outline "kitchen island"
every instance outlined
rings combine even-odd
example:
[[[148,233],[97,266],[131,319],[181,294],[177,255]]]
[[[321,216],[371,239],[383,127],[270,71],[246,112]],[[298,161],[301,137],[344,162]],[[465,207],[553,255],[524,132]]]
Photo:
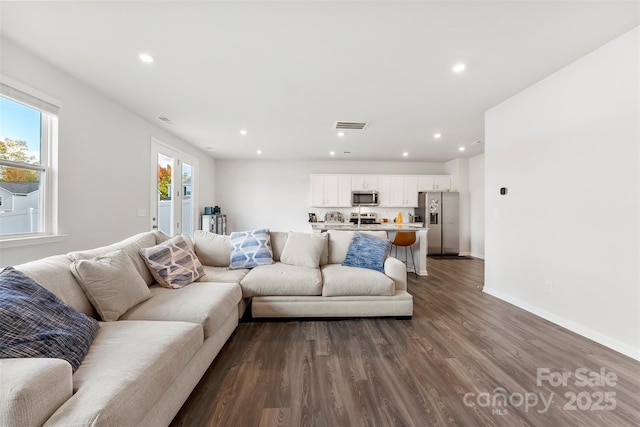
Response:
[[[428,228],[421,223],[399,223],[363,224],[359,225],[350,223],[330,222],[318,222],[314,223],[310,223],[313,231],[322,232],[320,231],[335,230],[362,231],[386,231],[391,241],[397,231],[415,231],[417,234],[417,242],[418,252],[413,254],[416,258],[417,269],[416,274],[422,276],[428,275],[427,270],[427,234]]]

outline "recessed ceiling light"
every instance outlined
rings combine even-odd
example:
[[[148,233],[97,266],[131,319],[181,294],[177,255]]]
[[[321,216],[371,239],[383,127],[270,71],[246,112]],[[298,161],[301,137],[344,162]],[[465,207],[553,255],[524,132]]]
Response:
[[[247,135],[247,131],[243,129],[241,131],[240,129],[240,134],[243,135]]]
[[[147,53],[140,53],[139,55],[139,59],[143,62],[149,64],[153,63],[154,61],[154,57]]]
[[[406,157],[410,154],[408,152],[404,152],[401,154],[405,157]]]
[[[258,154],[262,154],[262,150],[259,149],[255,152]]]
[[[454,65],[452,69],[453,72],[456,73],[461,73],[466,69],[466,65],[463,63],[459,63],[455,65]]]
[[[437,139],[441,138],[442,134],[440,133],[436,133],[432,136],[436,139]]]
[[[340,137],[344,137],[345,135],[345,133],[341,131],[336,134]]]
[[[459,147],[459,151],[465,151],[465,147]]]
[[[335,151],[331,151],[328,153],[332,156],[336,155],[335,154]]]

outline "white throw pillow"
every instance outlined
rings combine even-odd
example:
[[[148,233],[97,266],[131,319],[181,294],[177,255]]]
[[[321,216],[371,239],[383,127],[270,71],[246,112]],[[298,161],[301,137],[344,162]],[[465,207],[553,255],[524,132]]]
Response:
[[[150,298],[151,294],[147,284],[137,271],[128,255],[121,249],[90,260],[77,260],[70,265],[71,271],[85,292],[88,298],[104,321],[116,321],[121,315],[134,306]]]
[[[315,268],[319,267],[321,257],[327,245],[327,236],[323,234],[309,233],[289,232],[289,234],[280,258],[282,263],[299,266]]]

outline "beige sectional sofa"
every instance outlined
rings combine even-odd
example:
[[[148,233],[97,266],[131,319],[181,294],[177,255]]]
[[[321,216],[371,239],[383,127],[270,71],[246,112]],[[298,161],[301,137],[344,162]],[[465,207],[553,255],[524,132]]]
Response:
[[[355,232],[330,230],[327,234],[327,242],[317,267],[294,265],[282,262],[281,257],[288,241],[289,232],[270,231],[274,264],[258,266],[249,270],[231,270],[229,266],[231,244],[228,236],[218,235],[198,230],[194,236],[195,252],[203,262],[209,281],[236,279],[242,288],[243,297],[251,300],[251,313],[254,318],[320,317],[411,317],[413,312],[413,300],[407,289],[406,265],[396,258],[388,257],[384,262],[384,274],[373,270],[343,266],[348,249]],[[368,230],[367,234],[386,239],[386,232]]]
[[[28,358],[0,359],[0,425],[23,426],[135,426],[160,426],[169,424],[236,327],[250,300],[253,317],[335,317],[388,316],[403,317],[412,315],[412,298],[406,289],[406,271],[403,263],[393,258],[386,258],[383,273],[342,265],[353,232],[331,232],[318,267],[305,267],[283,263],[280,258],[288,239],[288,232],[270,232],[274,263],[250,269],[230,269],[229,264],[231,245],[228,237],[200,231],[195,233],[192,246],[204,268],[205,276],[178,290],[158,286],[139,254],[140,249],[155,246],[168,238],[156,232],[142,233],[110,246],[50,257],[14,267],[53,293],[67,305],[82,313],[99,319],[96,310],[70,270],[70,264],[82,259],[90,259],[119,250],[128,255],[137,272],[149,287],[151,297],[127,310],[115,321],[100,321],[98,332],[79,368],[73,373],[69,363],[61,359]]]

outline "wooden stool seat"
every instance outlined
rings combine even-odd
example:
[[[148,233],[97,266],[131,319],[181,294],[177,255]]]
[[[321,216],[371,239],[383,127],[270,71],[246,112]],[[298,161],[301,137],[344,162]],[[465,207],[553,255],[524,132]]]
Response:
[[[412,245],[416,243],[417,239],[416,232],[414,231],[409,232],[407,231],[398,231],[395,236],[392,242],[392,249],[395,245],[396,249],[396,259],[397,257],[397,247],[405,247],[405,259],[404,261],[407,266],[407,274],[409,270],[407,252],[407,246],[411,254],[413,271],[417,276],[414,257],[413,252]]]

